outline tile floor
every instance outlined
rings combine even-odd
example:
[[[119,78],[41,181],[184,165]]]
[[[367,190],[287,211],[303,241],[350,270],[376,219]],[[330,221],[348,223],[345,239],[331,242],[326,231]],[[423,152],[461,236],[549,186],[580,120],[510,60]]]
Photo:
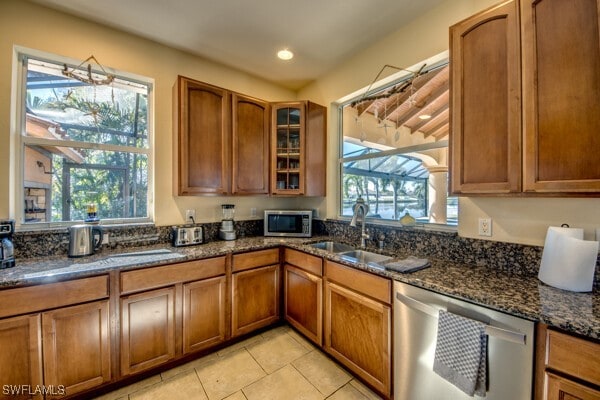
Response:
[[[149,399],[166,400],[174,399],[207,400],[225,399],[230,400],[292,400],[297,399],[368,400],[381,399],[309,342],[289,327],[283,326],[262,333],[206,356],[97,398],[103,400],[145,400]]]

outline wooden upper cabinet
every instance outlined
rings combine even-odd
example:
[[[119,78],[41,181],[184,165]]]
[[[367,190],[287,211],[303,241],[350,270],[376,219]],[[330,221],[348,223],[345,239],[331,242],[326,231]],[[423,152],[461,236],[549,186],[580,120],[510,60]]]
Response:
[[[232,128],[232,194],[269,194],[269,167],[270,107],[267,102],[238,94],[232,93]]]
[[[519,192],[521,187],[521,106],[520,50],[518,7],[517,1],[511,0],[477,14],[455,25],[450,28],[451,114],[450,154],[451,160],[451,193],[502,193]]]
[[[277,103],[272,104],[271,164],[271,193],[275,195],[289,195],[326,196],[326,108],[317,104],[306,101],[299,102]]]
[[[600,163],[597,158],[600,148],[600,44],[599,20],[600,1],[596,0],[521,0],[523,68],[524,89],[523,93],[524,111],[524,190],[540,192],[600,192]]]
[[[218,194],[227,194],[229,190],[229,180],[231,145],[230,123],[231,107],[230,94],[227,90],[179,76],[174,89],[174,105],[175,109],[174,122],[174,178],[175,192],[179,195]]]

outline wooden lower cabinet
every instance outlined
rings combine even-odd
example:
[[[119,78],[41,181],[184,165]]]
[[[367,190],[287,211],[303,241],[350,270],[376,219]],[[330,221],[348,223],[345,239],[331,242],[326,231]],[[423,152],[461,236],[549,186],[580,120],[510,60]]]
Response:
[[[596,400],[600,399],[600,391],[565,378],[550,373],[546,373],[546,386],[545,399],[550,400]]]
[[[284,315],[286,320],[293,326],[311,340],[320,346],[322,345],[322,329],[323,309],[322,305],[323,293],[323,279],[320,277],[288,264],[284,265]]]
[[[226,280],[225,276],[188,283],[183,285],[183,353],[185,354],[204,349],[217,344],[225,340],[225,312]]]
[[[279,319],[280,284],[279,265],[268,266],[237,272],[232,275],[232,336],[238,336],[271,324],[275,322]]]
[[[553,329],[544,324],[538,324],[536,335],[536,377],[535,400],[596,400],[600,399],[600,354],[600,342],[586,339],[561,332]]]
[[[68,396],[94,387],[111,380],[110,365],[109,300],[104,300],[91,303],[62,308],[42,313],[43,360],[44,366],[44,385],[56,387],[63,386]],[[63,397],[64,393],[60,394],[57,390],[56,396],[46,395],[46,398]]]
[[[122,297],[121,302],[121,374],[126,375],[142,371],[175,358],[175,287],[170,287],[149,291]]]
[[[330,282],[325,282],[325,350],[368,383],[382,394],[389,398],[391,393],[391,307],[351,290]]]
[[[4,319],[0,320],[0,387],[4,389],[8,385],[12,385],[16,389],[22,385],[30,385],[34,387],[42,384],[41,321],[40,314],[36,314]],[[24,399],[31,397],[28,395],[12,395],[10,389],[8,393],[3,390],[0,393],[0,399]],[[34,396],[36,400],[42,396]]]

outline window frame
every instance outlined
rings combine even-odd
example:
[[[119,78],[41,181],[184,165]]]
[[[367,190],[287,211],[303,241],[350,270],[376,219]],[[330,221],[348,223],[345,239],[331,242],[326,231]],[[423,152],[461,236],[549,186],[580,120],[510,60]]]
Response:
[[[338,175],[338,180],[336,209],[337,219],[347,221],[352,218],[343,214],[343,202],[344,198],[343,189],[344,165],[345,161],[343,150],[344,143],[343,116],[343,108],[364,96],[369,96],[405,81],[411,76],[404,71],[401,71],[373,83],[368,87],[356,91],[342,98],[335,103],[337,107],[338,155],[337,169]],[[428,230],[456,232],[458,229],[458,214],[456,223],[449,223],[443,224],[431,222],[417,222],[416,227],[422,228]],[[404,226],[397,220],[368,217],[365,219],[369,224],[400,227]],[[432,61],[427,70],[437,68],[450,62],[447,52],[443,52],[427,61]],[[411,68],[416,70],[424,63],[422,61]],[[449,192],[447,198],[453,197]]]
[[[10,183],[14,194],[8,201],[15,201],[11,207],[16,226],[21,230],[39,230],[66,227],[82,223],[84,220],[35,222],[25,222],[24,190],[25,186],[25,149],[27,145],[47,145],[71,148],[76,148],[146,155],[148,167],[147,217],[131,218],[101,218],[101,225],[128,225],[154,223],[154,79],[127,72],[120,71],[104,66],[105,72],[112,74],[119,78],[146,86],[148,90],[147,97],[147,127],[148,131],[147,148],[88,142],[73,140],[34,138],[26,135],[26,123],[27,113],[25,103],[27,92],[27,62],[29,58],[54,64],[66,64],[70,67],[74,67],[80,64],[80,60],[70,58],[23,47],[14,46],[13,79],[13,113],[15,119],[12,149],[14,157],[11,166],[14,172],[14,181]],[[93,74],[104,72],[92,69]]]

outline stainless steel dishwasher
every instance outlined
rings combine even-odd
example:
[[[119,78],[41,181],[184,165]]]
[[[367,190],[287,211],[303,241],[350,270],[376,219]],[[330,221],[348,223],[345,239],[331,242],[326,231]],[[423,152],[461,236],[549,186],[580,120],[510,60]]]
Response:
[[[531,400],[532,393],[534,349],[533,345],[534,329],[533,322],[482,307],[399,282],[394,283],[394,400],[459,400],[472,398],[432,371],[437,334],[437,317],[440,309],[487,323],[486,333],[488,337],[488,386],[486,400]]]

